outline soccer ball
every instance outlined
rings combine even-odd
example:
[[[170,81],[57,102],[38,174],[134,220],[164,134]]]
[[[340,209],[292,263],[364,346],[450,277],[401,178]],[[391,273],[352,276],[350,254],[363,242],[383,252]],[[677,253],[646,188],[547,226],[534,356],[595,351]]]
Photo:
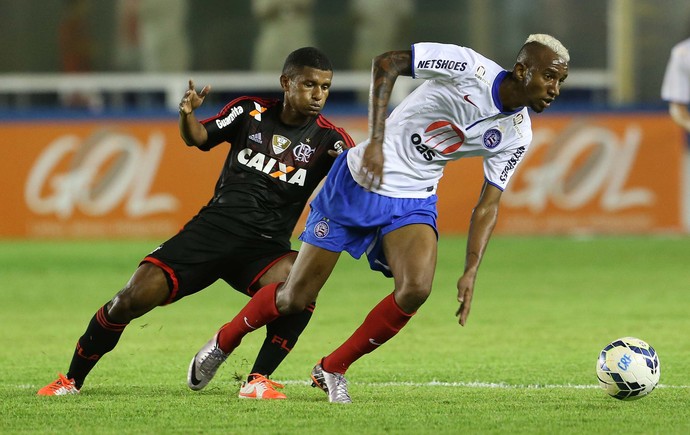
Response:
[[[602,350],[597,361],[596,371],[600,386],[612,397],[622,400],[634,400],[642,398],[652,392],[659,382],[660,376],[660,365],[658,356],[653,348],[644,341],[633,337],[625,337],[613,341]]]

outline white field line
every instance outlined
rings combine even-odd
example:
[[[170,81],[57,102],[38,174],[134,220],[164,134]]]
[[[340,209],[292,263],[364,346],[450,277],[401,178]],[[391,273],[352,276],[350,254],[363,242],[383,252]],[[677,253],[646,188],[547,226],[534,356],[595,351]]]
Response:
[[[459,387],[470,388],[520,389],[593,389],[600,388],[598,384],[579,385],[575,384],[514,384],[500,383],[478,382],[445,382],[436,380],[428,382],[409,382],[405,381],[395,382],[367,382],[347,381],[352,385],[359,385],[373,387],[446,387],[455,388]],[[289,380],[284,381],[277,381],[286,385],[310,385],[311,381]],[[674,388],[685,389],[690,388],[690,385],[671,385],[659,384],[656,388]]]
[[[358,385],[370,387],[434,387],[457,388],[479,388],[502,389],[592,389],[601,388],[596,384],[581,385],[575,384],[513,384],[501,383],[479,382],[445,382],[441,381],[419,382],[410,382],[406,381],[392,382],[369,382],[347,381],[351,385]],[[297,380],[274,380],[285,385],[311,385],[311,381]],[[689,389],[690,385],[671,385],[659,384],[656,388],[683,389]],[[27,384],[23,384],[15,386],[20,389],[36,389],[40,386]]]

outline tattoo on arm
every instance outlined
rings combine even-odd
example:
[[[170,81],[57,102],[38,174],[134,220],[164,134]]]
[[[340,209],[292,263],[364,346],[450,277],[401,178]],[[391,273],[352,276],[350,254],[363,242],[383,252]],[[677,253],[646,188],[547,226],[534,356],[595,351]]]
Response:
[[[411,50],[405,51],[393,51],[377,56],[374,60],[372,68],[372,77],[370,90],[369,107],[369,125],[372,139],[377,138],[383,140],[384,129],[388,106],[393,87],[398,76],[402,75],[411,76],[412,72],[411,59]]]

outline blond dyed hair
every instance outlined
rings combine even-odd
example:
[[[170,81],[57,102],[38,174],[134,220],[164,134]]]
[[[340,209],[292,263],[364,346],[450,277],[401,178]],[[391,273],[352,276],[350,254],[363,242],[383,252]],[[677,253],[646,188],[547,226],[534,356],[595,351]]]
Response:
[[[530,43],[538,43],[547,47],[553,51],[554,53],[567,62],[571,61],[570,60],[569,52],[565,47],[559,40],[552,36],[547,34],[530,34],[524,44],[526,45]]]

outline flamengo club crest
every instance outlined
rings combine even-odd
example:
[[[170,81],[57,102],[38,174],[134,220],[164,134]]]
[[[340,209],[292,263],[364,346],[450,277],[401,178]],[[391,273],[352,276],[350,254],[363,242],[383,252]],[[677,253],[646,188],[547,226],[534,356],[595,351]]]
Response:
[[[293,149],[293,153],[297,161],[307,163],[315,150],[308,145],[300,142],[300,144]]]
[[[280,154],[286,150],[290,146],[291,142],[288,138],[280,135],[273,135],[272,140],[272,147],[275,154]]]

